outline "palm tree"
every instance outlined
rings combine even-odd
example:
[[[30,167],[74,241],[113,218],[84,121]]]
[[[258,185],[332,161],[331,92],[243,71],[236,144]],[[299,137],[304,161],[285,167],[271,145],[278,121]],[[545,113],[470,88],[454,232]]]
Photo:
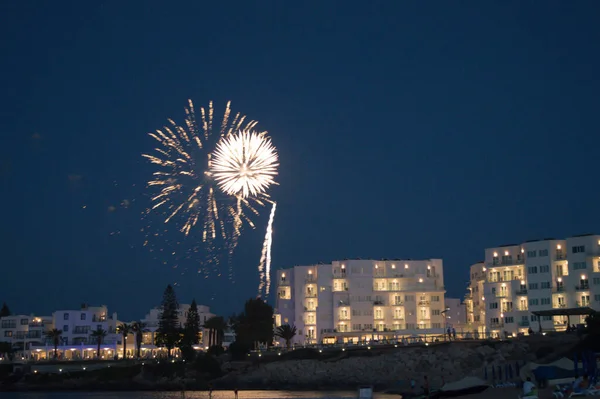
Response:
[[[127,337],[133,330],[132,331],[132,326],[129,324],[123,323],[118,326],[117,327],[117,332],[123,335],[123,359],[126,359],[126,355]]]
[[[59,330],[55,328],[45,333],[47,338],[48,338],[53,341],[52,342],[54,346],[54,359],[58,358],[57,357],[57,348],[59,344],[61,335],[62,335],[62,330]]]
[[[291,326],[288,324],[286,324],[281,326],[277,327],[274,334],[275,336],[285,340],[287,349],[289,350],[290,348],[291,341],[294,337],[296,334],[297,330],[295,326]]]
[[[219,316],[214,316],[216,317],[212,317],[205,322],[204,327],[209,330],[209,347],[216,345],[221,346],[223,339],[225,330],[228,326],[223,317]]]
[[[97,346],[97,352],[96,357],[100,359],[100,348],[103,340],[107,335],[107,331],[106,331],[100,327],[99,327],[94,331],[92,331],[91,336],[92,337],[96,340]]]
[[[146,324],[140,321],[136,321],[132,323],[131,328],[135,335],[136,345],[136,357],[140,359],[142,341],[143,339],[143,333],[148,331],[146,329]]]

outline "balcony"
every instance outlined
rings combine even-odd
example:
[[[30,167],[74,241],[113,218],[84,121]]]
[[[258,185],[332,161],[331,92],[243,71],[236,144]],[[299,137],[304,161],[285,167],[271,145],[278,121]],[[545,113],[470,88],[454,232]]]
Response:
[[[308,326],[315,326],[316,324],[317,323],[313,320],[307,320],[306,322],[305,320],[305,325]]]
[[[565,254],[561,252],[557,252],[555,255],[555,260],[566,260],[566,254]]]
[[[430,302],[428,301],[419,301],[418,304],[420,306],[426,306],[430,305]]]
[[[565,292],[565,290],[564,286],[555,286],[554,288],[553,286],[552,292],[555,293],[561,293]]]
[[[553,308],[557,309],[566,308],[566,303],[554,303],[553,306]]]
[[[404,304],[404,302],[402,301],[396,301],[391,304],[394,306],[403,306]]]
[[[331,291],[336,292],[345,292],[349,291],[349,288],[347,286],[337,287],[334,286],[333,290]]]
[[[511,278],[506,278],[503,276],[495,277],[491,277],[491,276],[486,279],[486,282],[509,282],[514,281],[523,280],[523,277],[520,275],[516,275],[518,276],[514,276]]]
[[[504,327],[504,323],[490,323],[490,328],[493,329],[497,329],[502,328]]]
[[[416,325],[416,329],[418,330],[427,329],[431,329],[431,324],[427,323],[420,323]]]
[[[316,307],[304,307],[304,311],[307,312],[316,312]]]
[[[383,300],[377,300],[372,303],[376,306],[384,306],[385,304]]]
[[[290,284],[289,280],[283,279],[281,280],[280,280],[278,285],[281,286],[290,286]]]
[[[506,298],[508,294],[506,293],[508,292],[497,292],[495,295],[496,298]]]
[[[350,306],[350,302],[349,301],[345,301],[342,300],[338,301],[338,307],[345,307]]]
[[[529,321],[523,320],[521,321],[519,321],[518,324],[519,327],[529,327]]]
[[[517,290],[515,294],[518,296],[523,296],[527,295],[528,292],[527,289],[519,289],[521,290]]]
[[[472,300],[473,296],[472,293],[467,293],[464,298],[466,299],[464,300]]]
[[[374,320],[383,320],[385,319],[384,315],[380,314],[382,315],[376,315],[374,316]]]
[[[575,287],[576,291],[589,291],[589,284],[584,284],[586,285],[578,285]]]
[[[30,328],[41,328],[45,327],[45,324],[42,322],[30,322],[29,325]]]
[[[312,283],[316,283],[316,277],[312,275],[308,275],[305,279],[305,283],[309,284]]]
[[[510,306],[506,306],[501,308],[501,312],[506,313],[511,312],[513,311],[513,307],[512,306],[508,307]]]
[[[577,307],[589,307],[590,305],[590,303],[586,301],[582,302],[583,301],[577,301]]]
[[[404,316],[402,315],[394,315],[393,318],[395,320],[404,320]]]
[[[346,279],[347,277],[346,273],[334,273],[333,275],[333,279]]]
[[[349,316],[339,316],[338,319],[340,321],[350,321],[351,319],[351,317]]]
[[[317,293],[315,292],[306,292],[305,295],[306,298],[315,298],[317,297]]]

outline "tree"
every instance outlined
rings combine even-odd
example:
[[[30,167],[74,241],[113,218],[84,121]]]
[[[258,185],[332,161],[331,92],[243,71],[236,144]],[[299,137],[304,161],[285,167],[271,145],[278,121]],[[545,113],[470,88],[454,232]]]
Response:
[[[273,326],[273,308],[260,298],[246,300],[243,312],[234,319],[234,330],[236,334],[236,342],[252,347],[257,348],[260,343],[268,345],[272,345],[274,335]]]
[[[157,330],[157,342],[165,346],[168,352],[168,357],[171,357],[171,352],[180,339],[180,331],[178,317],[178,311],[179,305],[174,290],[171,285],[168,285],[164,292],[161,307],[161,311],[159,321],[159,326]]]
[[[195,345],[199,343],[200,323],[200,317],[199,315],[196,301],[194,299],[191,304],[189,309],[184,327],[184,339],[185,343],[191,346]]]
[[[11,314],[11,312],[6,303],[4,302],[2,307],[0,310],[0,319],[4,317],[12,315]]]
[[[61,335],[62,335],[62,330],[59,330],[55,328],[51,330],[50,330],[45,333],[47,338],[49,338],[52,342],[54,346],[54,358],[55,360],[58,356],[57,352],[57,348],[59,344]]]
[[[224,338],[224,333],[228,326],[223,317],[219,316],[214,316],[207,320],[204,325],[204,328],[209,330],[209,337],[208,346],[210,347],[215,346],[222,346],[223,336]]]
[[[133,331],[131,324],[123,323],[118,326],[117,327],[117,332],[121,334],[123,337],[123,359],[127,359],[127,351],[126,353],[127,345],[127,339],[128,335],[132,333]]]
[[[93,338],[94,338],[97,344],[97,350],[96,357],[100,359],[100,352],[101,348],[100,348],[104,338],[107,336],[107,331],[106,331],[100,327],[99,326],[96,330],[92,331],[91,336]]]
[[[593,313],[589,315],[585,319],[587,327],[588,333],[589,334],[595,336],[596,336],[600,335],[600,313]]]
[[[147,332],[146,325],[146,324],[140,321],[134,321],[131,326],[133,331],[135,335],[136,347],[136,357],[139,358],[141,357],[141,347],[143,339],[143,332]]]
[[[291,341],[294,337],[296,334],[297,330],[295,326],[291,326],[288,324],[284,324],[284,325],[277,327],[274,333],[275,336],[277,337],[285,340],[287,349],[289,350],[291,345]]]

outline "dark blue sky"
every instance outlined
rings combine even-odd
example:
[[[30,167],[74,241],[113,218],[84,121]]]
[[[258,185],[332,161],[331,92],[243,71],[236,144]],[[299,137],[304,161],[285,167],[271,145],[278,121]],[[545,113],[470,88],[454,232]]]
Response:
[[[361,1],[319,2],[125,2],[119,1],[75,2],[4,1],[0,5],[0,114],[1,266],[0,298],[20,313],[48,313],[57,308],[77,307],[81,302],[106,304],[126,318],[142,317],[148,308],[159,303],[164,285],[178,281],[180,301],[189,302],[192,297],[228,315],[256,292],[258,263],[268,212],[263,211],[256,231],[246,230],[233,260],[237,283],[174,270],[169,259],[143,248],[141,212],[149,203],[143,185],[154,169],[140,157],[154,145],[146,134],[162,126],[168,116],[181,120],[188,97],[203,105],[212,99],[221,111],[227,99],[270,132],[281,156],[280,185],[271,192],[278,203],[272,259],[276,268],[353,257],[443,257],[449,296],[462,295],[469,265],[483,257],[485,247],[543,237],[559,237],[600,230],[598,170],[600,87],[600,3],[594,1],[378,2],[378,6]],[[128,199],[129,208],[118,205]]]

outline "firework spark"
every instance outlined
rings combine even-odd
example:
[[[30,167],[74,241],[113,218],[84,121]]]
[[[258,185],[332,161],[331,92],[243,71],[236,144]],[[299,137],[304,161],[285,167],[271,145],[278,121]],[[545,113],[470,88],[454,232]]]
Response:
[[[269,220],[263,245],[262,253],[258,269],[260,277],[259,292],[259,296],[264,288],[266,296],[269,296],[270,284],[271,253],[272,241],[272,234],[273,230],[272,228],[277,204],[273,202]]]
[[[256,121],[245,122],[246,117],[238,114],[231,120],[230,102],[228,103],[222,121],[218,126],[217,136],[213,130],[214,111],[212,101],[207,109],[200,108],[201,122],[198,124],[193,103],[189,100],[184,127],[171,120],[169,125],[149,135],[159,143],[154,155],[142,155],[161,169],[153,174],[154,178],[148,182],[148,186],[159,188],[158,193],[152,197],[152,209],[162,209],[165,214],[165,224],[177,217],[180,230],[187,236],[196,225],[202,225],[202,242],[211,241],[219,236],[227,238],[224,219],[240,210],[244,208],[236,206],[235,198],[224,205],[217,200],[218,193],[216,183],[210,172],[212,153],[212,147],[223,137],[231,135],[237,131],[251,129],[257,125]],[[256,212],[247,199],[241,203]],[[245,215],[237,215],[242,220],[248,220]],[[234,231],[235,236],[240,231]]]
[[[277,175],[278,155],[269,138],[263,133],[252,132],[245,130],[224,138],[218,144],[211,162],[211,173],[221,189],[227,194],[236,196],[240,195],[244,198],[251,196],[255,197],[264,194],[271,184],[276,184],[273,178]]]
[[[278,184],[273,180],[277,174],[278,156],[265,131],[255,131],[258,121],[246,121],[246,117],[238,113],[233,116],[228,102],[221,123],[214,123],[214,109],[211,101],[207,109],[201,107],[198,120],[193,103],[189,100],[189,105],[185,110],[186,116],[184,125],[179,125],[169,118],[169,124],[162,129],[149,134],[159,144],[154,153],[142,155],[158,168],[147,186],[158,191],[151,197],[152,205],[145,213],[163,212],[165,223],[175,224],[185,237],[197,228],[201,233],[201,241],[207,244],[204,253],[211,258],[215,258],[219,250],[214,243],[220,238],[228,250],[230,267],[232,254],[238,242],[244,222],[254,229],[252,217],[258,214],[257,208],[271,202],[273,206],[260,264],[267,268],[267,277],[261,278],[269,280],[272,220],[274,216],[275,205],[266,191],[271,184]],[[206,259],[218,268],[219,260]]]

